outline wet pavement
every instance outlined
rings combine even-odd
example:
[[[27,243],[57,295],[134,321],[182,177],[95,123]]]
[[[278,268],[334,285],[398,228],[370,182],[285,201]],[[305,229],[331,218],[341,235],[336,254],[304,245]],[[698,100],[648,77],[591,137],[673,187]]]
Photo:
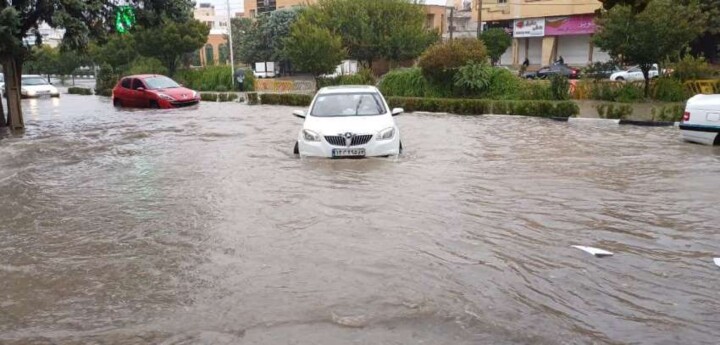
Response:
[[[0,344],[717,344],[720,334],[720,270],[711,259],[720,256],[720,211],[720,148],[682,143],[677,129],[564,123],[523,117],[473,117],[408,114],[398,117],[406,153],[399,159],[339,160],[295,159],[290,153],[301,122],[290,115],[292,108],[205,102],[196,108],[165,111],[114,110],[107,99],[64,95],[59,99],[25,100],[27,130],[23,136],[0,136]],[[596,258],[569,246],[579,244],[615,251],[612,257]]]

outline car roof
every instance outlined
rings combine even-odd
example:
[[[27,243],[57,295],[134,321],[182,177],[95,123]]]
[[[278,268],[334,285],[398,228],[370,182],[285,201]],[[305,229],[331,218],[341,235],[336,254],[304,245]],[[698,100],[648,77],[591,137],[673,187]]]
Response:
[[[140,74],[138,75],[132,75],[126,76],[122,79],[128,78],[132,78],[143,79],[154,77],[165,77],[164,75],[156,74]]]
[[[370,92],[380,92],[376,87],[368,85],[344,85],[342,86],[333,86],[325,87],[319,90],[317,94],[335,94],[347,93]]]

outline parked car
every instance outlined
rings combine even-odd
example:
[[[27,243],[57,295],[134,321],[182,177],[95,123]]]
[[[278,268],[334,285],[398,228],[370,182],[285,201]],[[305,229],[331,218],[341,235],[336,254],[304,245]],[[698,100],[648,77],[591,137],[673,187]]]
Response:
[[[38,75],[21,75],[21,98],[32,98],[45,96],[56,97],[60,96],[58,89],[51,84],[44,78]]]
[[[644,76],[639,66],[635,66],[623,71],[619,71],[612,74],[609,79],[613,81],[640,81],[644,80]],[[653,65],[649,72],[650,79],[659,77],[659,69],[657,64],[653,64]]]
[[[597,80],[608,79],[615,73],[624,71],[617,64],[611,63],[596,63],[585,68],[582,72],[583,77],[585,77]]]
[[[309,156],[335,158],[345,157],[398,156],[402,151],[402,146],[399,129],[392,117],[403,113],[403,108],[395,108],[390,111],[386,101],[378,89],[372,86],[337,86],[321,88],[315,96],[307,112],[299,110],[292,112],[296,116],[305,119],[303,126],[299,133],[293,153],[303,156]]]
[[[558,74],[563,75],[569,79],[578,79],[580,76],[580,70],[563,64],[556,64],[549,66],[545,66],[541,68],[535,72],[528,72],[523,75],[524,78],[531,79],[545,79]]]
[[[117,84],[112,91],[112,96],[113,104],[117,107],[130,107],[171,108],[191,106],[199,103],[200,99],[199,93],[193,90],[183,87],[170,78],[160,75],[133,75],[122,78]]]
[[[685,111],[681,122],[679,126],[684,140],[707,145],[720,145],[720,94],[706,95],[701,94],[690,98],[687,102]]]

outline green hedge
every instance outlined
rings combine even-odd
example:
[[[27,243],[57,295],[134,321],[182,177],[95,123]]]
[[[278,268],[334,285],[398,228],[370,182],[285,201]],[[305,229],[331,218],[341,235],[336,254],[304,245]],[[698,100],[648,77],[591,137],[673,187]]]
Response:
[[[466,115],[501,114],[546,117],[572,117],[579,114],[579,106],[571,101],[516,101],[473,99],[427,98],[403,97],[389,97],[387,100],[390,107],[401,107],[408,112],[418,111],[437,112],[443,112]],[[297,94],[261,94],[260,99],[261,104],[274,105],[301,106],[309,106],[312,100],[313,95]]]
[[[634,110],[632,106],[627,104],[602,103],[595,106],[597,112],[599,117],[605,119],[625,119],[629,117],[633,114]]]
[[[683,116],[685,108],[685,103],[678,103],[676,104],[671,104],[663,105],[658,107],[654,107],[651,109],[651,113],[653,121],[676,122],[680,121]]]
[[[226,66],[210,66],[198,69],[186,70],[178,71],[173,78],[186,87],[196,90],[203,91],[213,91],[224,92],[232,90],[232,71],[230,65]]]
[[[519,115],[545,117],[572,117],[579,114],[579,107],[573,101],[516,101],[473,99],[420,98],[401,97],[389,97],[388,100],[390,107],[401,107],[408,112],[418,111],[437,112],[444,112],[463,115],[501,114],[510,115]]]
[[[247,95],[248,105],[255,105],[259,104],[259,100],[258,93],[256,92],[248,92]]]
[[[68,94],[83,95],[91,95],[93,94],[92,90],[88,88],[78,87],[69,87],[68,90]]]
[[[299,106],[309,106],[312,101],[313,97],[312,95],[298,94],[261,94],[260,97],[260,103],[264,105],[276,105]]]

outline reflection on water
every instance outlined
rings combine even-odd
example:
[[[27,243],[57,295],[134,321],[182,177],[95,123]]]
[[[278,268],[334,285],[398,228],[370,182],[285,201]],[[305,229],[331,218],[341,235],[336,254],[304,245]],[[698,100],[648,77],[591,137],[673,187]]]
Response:
[[[28,128],[24,135],[0,139],[0,318],[0,344],[343,344],[347,343],[388,344],[585,344],[589,343],[714,344],[720,336],[719,273],[711,258],[720,255],[718,200],[720,149],[682,143],[673,128],[598,127],[525,118],[404,115],[398,118],[407,152],[398,160],[299,160],[290,155],[300,122],[290,115],[292,108],[203,103],[198,108],[166,111],[118,111],[105,98],[64,96],[60,99],[25,100]],[[570,247],[575,244],[595,246],[615,252],[614,257],[597,259]]]

